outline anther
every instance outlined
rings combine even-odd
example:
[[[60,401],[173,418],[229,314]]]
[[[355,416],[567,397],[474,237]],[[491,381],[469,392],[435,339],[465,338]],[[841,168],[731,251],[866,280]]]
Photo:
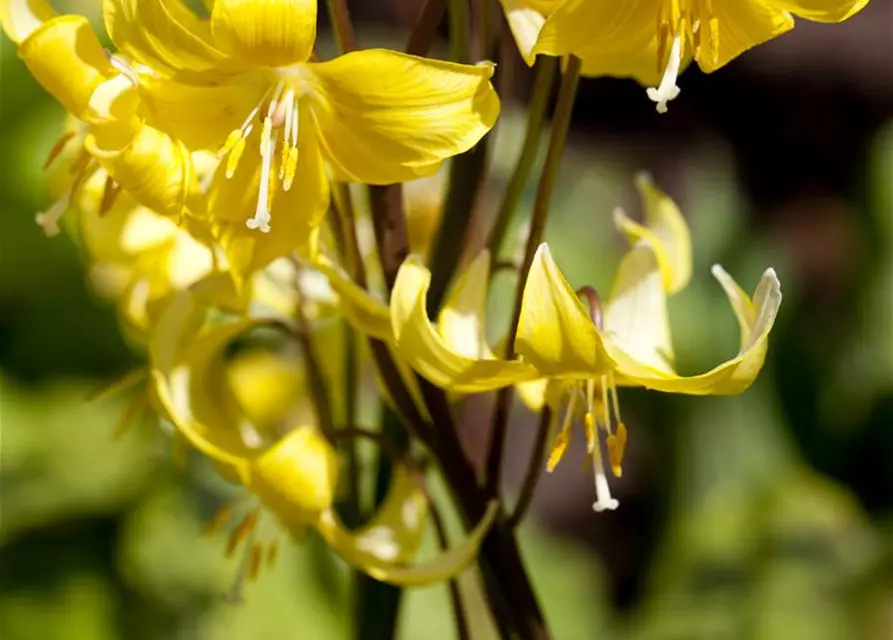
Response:
[[[256,580],[259,574],[263,559],[263,548],[261,544],[255,542],[251,548],[251,557],[248,572],[248,579],[252,581]]]
[[[627,440],[627,429],[622,422],[617,425],[615,433],[611,435],[607,438],[607,443],[608,453],[613,475],[619,479],[622,475],[622,466]]]
[[[242,521],[233,528],[228,539],[226,553],[226,557],[232,557],[239,545],[249,534],[253,532],[258,518],[258,511],[255,510],[248,513],[242,520]]]
[[[232,505],[225,505],[218,509],[202,530],[202,535],[210,537],[216,534],[219,530],[231,517],[233,509]]]
[[[42,168],[44,171],[48,169],[64,150],[67,145],[75,136],[75,132],[67,132],[60,137],[54,145],[47,157]]]

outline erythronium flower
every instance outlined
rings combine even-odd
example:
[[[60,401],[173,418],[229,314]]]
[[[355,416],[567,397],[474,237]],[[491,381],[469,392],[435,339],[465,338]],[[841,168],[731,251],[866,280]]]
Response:
[[[615,222],[633,246],[621,260],[610,296],[602,303],[593,289],[587,287],[575,292],[556,265],[546,244],[539,246],[527,280],[516,342],[517,351],[544,376],[563,383],[569,396],[565,417],[548,464],[550,469],[559,461],[567,446],[571,424],[579,406],[583,412],[589,449],[593,459],[597,494],[596,511],[616,508],[618,502],[611,497],[596,429],[606,431],[609,461],[615,475],[620,476],[627,431],[621,420],[616,390],[617,385],[641,386],[659,391],[697,395],[741,394],[754,381],[765,360],[769,335],[781,301],[780,284],[772,268],[761,277],[752,300],[718,264],[712,269],[727,295],[740,326],[741,340],[737,355],[702,375],[682,376],[676,373],[667,309],[667,296],[685,286],[690,273],[691,260],[689,230],[674,203],[641,177],[638,184],[646,202],[646,227],[633,222],[620,210],[615,212]]]
[[[493,125],[499,112],[499,100],[489,81],[493,64],[465,65],[437,61],[384,50],[355,51],[326,62],[311,61],[316,32],[317,0],[216,0],[211,8],[210,20],[200,20],[179,1],[141,2],[134,0],[104,0],[106,28],[119,49],[154,71],[140,76],[144,99],[152,105],[158,124],[193,148],[217,149],[225,159],[218,182],[220,206],[211,213],[224,224],[227,246],[237,242],[235,270],[248,270],[302,245],[313,253],[315,231],[329,203],[323,161],[335,179],[387,185],[435,173],[445,159],[472,147]],[[236,184],[227,190],[225,178]]]
[[[541,31],[533,52],[551,55],[573,54],[583,59],[583,74],[630,76],[649,86],[648,97],[657,103],[658,112],[666,112],[667,103],[679,94],[676,79],[688,58],[692,57],[706,73],[718,69],[745,51],[793,28],[795,15],[805,19],[822,22],[840,22],[855,14],[868,4],[868,0],[649,0],[638,2],[623,0],[568,0],[552,12]]]
[[[403,585],[417,585],[447,579],[465,568],[473,559],[496,514],[495,503],[466,539],[429,562],[413,566],[409,565],[421,541],[427,514],[427,500],[406,467],[398,466],[386,502],[368,524],[356,531],[345,530],[334,511],[339,463],[335,450],[316,428],[302,425],[272,442],[244,414],[225,378],[224,356],[229,344],[265,322],[246,318],[218,324],[206,324],[207,309],[197,296],[185,290],[174,298],[157,326],[151,347],[153,388],[158,404],[177,429],[194,447],[212,459],[223,476],[244,486],[255,504],[230,536],[230,552],[248,537],[250,543],[245,546],[249,564],[257,571],[262,558],[275,553],[275,538],[263,542],[264,531],[259,524],[264,512],[295,537],[314,528],[337,554],[377,579]],[[213,525],[229,515],[225,510]]]
[[[79,149],[74,164],[74,179],[69,191],[39,221],[50,234],[56,231],[57,221],[86,180],[101,166],[118,186],[129,192],[139,203],[165,215],[181,218],[185,214],[202,215],[204,206],[191,158],[186,148],[158,130],[146,125],[134,84],[135,77],[121,58],[104,51],[85,16],[55,14],[49,4],[40,0],[9,0],[3,4],[3,30],[18,46],[18,53],[34,76],[82,125],[65,133],[50,156],[50,162],[68,145],[77,145]]]

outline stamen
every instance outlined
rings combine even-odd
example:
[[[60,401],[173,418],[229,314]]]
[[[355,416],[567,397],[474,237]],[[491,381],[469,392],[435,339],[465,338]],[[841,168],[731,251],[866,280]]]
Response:
[[[103,191],[99,212],[100,217],[102,217],[110,211],[114,204],[121,190],[121,186],[110,176],[107,176]]]
[[[278,557],[279,543],[278,539],[273,539],[268,548],[267,557],[267,565],[269,569],[275,566]]]
[[[239,565],[238,571],[228,592],[223,596],[228,603],[237,604],[243,602],[243,590],[246,577],[250,569],[250,564],[253,559],[254,540],[256,533],[256,528],[253,526],[258,512],[254,511],[246,517],[242,524],[253,515],[254,519],[251,527],[247,534],[248,540]]]
[[[231,517],[233,510],[233,504],[227,504],[218,509],[202,530],[202,535],[208,537],[215,535],[219,530]]]
[[[253,537],[254,532],[258,517],[258,511],[255,509],[247,514],[238,525],[236,525],[230,533],[228,540],[226,552],[226,557],[232,557],[241,542],[247,537]]]
[[[682,53],[682,37],[679,32],[674,36],[667,63],[660,85],[656,88],[650,87],[645,91],[649,99],[657,103],[656,109],[658,113],[667,113],[667,103],[679,96],[680,90],[676,83],[681,65]]]
[[[595,380],[589,379],[586,384],[587,388],[586,396],[587,404],[587,411],[584,417],[584,422],[586,430],[587,442],[587,451],[591,454],[597,443],[597,438],[595,420],[595,416],[593,411],[594,397],[594,392]]]
[[[597,499],[593,506],[593,510],[597,512],[616,509],[619,505],[619,500],[612,498],[604,468],[600,446],[596,446],[593,451],[594,473],[595,484]]]
[[[48,169],[64,150],[68,143],[70,141],[76,136],[75,132],[67,132],[60,137],[54,145],[47,157],[42,168],[44,171]]]
[[[54,202],[46,212],[38,212],[35,217],[36,223],[41,226],[44,232],[47,237],[54,237],[60,233],[59,221],[69,207],[70,201],[69,195],[65,195]]]
[[[607,441],[608,453],[613,475],[618,478],[622,477],[622,463],[625,451],[627,440],[627,430],[623,422],[618,422],[615,434],[609,435]]]
[[[275,139],[270,138],[265,146],[263,146],[262,161],[262,168],[260,180],[257,207],[254,217],[246,221],[246,226],[250,229],[259,229],[262,233],[267,233],[271,230],[269,223],[271,219],[270,208],[270,181],[273,155],[275,150]],[[265,122],[265,130],[266,128],[266,123],[270,121],[268,117]]]
[[[570,443],[570,428],[572,423],[577,395],[575,390],[570,397],[563,422],[560,431],[556,435],[546,465],[546,470],[551,473],[563,457]]]
[[[248,579],[252,581],[256,580],[259,574],[260,569],[262,565],[263,555],[263,548],[261,544],[255,542],[251,548],[251,557],[248,572]]]

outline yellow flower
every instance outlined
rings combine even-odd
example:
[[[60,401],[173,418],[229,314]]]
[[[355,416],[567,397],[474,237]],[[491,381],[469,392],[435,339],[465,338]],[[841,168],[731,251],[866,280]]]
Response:
[[[85,17],[76,15],[56,15],[46,2],[39,0],[6,0],[2,14],[4,31],[18,46],[18,53],[34,77],[75,117],[84,123],[74,135],[68,131],[54,150],[51,159],[60,153],[66,144],[74,142],[80,147],[75,164],[76,172],[70,192],[55,204],[42,223],[51,234],[55,229],[55,222],[76,195],[77,190],[100,166],[140,203],[159,213],[179,218],[186,213],[202,215],[203,202],[189,153],[184,146],[158,130],[146,125],[134,83],[136,77],[122,59],[104,50]]]
[[[545,243],[538,249],[526,283],[516,343],[517,352],[547,378],[561,383],[568,395],[567,410],[549,461],[550,470],[557,464],[567,446],[574,415],[581,406],[594,465],[597,494],[596,510],[617,508],[617,501],[611,497],[596,431],[599,427],[606,432],[609,461],[615,475],[620,476],[626,437],[617,399],[616,385],[641,386],[659,391],[697,395],[742,393],[751,384],[764,364],[769,334],[781,302],[780,284],[772,268],[763,273],[752,300],[718,264],[712,270],[728,297],[740,327],[740,347],[736,356],[703,374],[683,377],[674,370],[674,357],[667,310],[667,296],[686,286],[691,272],[690,232],[676,205],[643,175],[637,182],[645,204],[646,226],[634,222],[618,209],[614,221],[633,246],[620,263],[610,295],[603,304],[594,289],[587,287],[575,292],[555,264]]]
[[[324,63],[310,60],[316,33],[317,0],[219,0],[213,3],[209,20],[200,20],[178,0],[146,3],[133,0],[107,0],[104,6],[107,29],[119,49],[153,71],[141,74],[143,99],[150,103],[159,125],[192,148],[217,149],[226,159],[212,188],[211,214],[221,226],[221,236],[235,272],[246,272],[298,247],[314,248],[314,230],[319,226],[329,201],[324,162],[336,179],[385,185],[435,173],[445,159],[472,147],[496,122],[500,101],[489,82],[494,65],[457,65],[384,50],[357,51]]]
[[[409,564],[420,544],[427,515],[427,501],[408,468],[398,466],[387,499],[373,519],[358,531],[349,531],[342,525],[333,509],[340,463],[330,443],[312,426],[299,426],[277,440],[270,441],[243,413],[231,387],[226,384],[223,361],[228,346],[247,332],[264,324],[262,320],[241,319],[219,324],[206,324],[207,308],[188,291],[175,295],[157,326],[151,345],[153,391],[163,412],[190,443],[215,462],[222,475],[244,486],[254,504],[230,535],[229,552],[245,541],[246,562],[250,567],[248,573],[255,575],[263,559],[275,554],[277,536],[265,536],[261,521],[262,514],[272,515],[281,527],[296,537],[314,528],[337,554],[375,578],[397,584],[418,585],[445,579],[464,569],[472,561],[496,514],[495,504],[464,541],[428,562],[413,566]],[[210,524],[212,529],[230,517],[230,510],[226,509]]]
[[[583,59],[583,75],[632,76],[647,85],[657,85],[648,89],[648,97],[657,104],[658,112],[665,112],[667,103],[680,93],[675,80],[688,58],[693,58],[705,72],[711,72],[723,66],[742,53],[793,28],[793,15],[818,22],[840,22],[855,14],[868,4],[868,0],[651,0],[639,2],[624,0],[568,0],[552,12],[542,29],[534,49],[534,54],[562,55],[573,54]]]

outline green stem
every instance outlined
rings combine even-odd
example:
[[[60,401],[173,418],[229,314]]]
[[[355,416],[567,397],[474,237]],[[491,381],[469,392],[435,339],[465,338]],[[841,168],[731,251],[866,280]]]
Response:
[[[491,275],[499,256],[504,240],[533,169],[540,146],[541,132],[547,110],[553,82],[558,63],[557,58],[548,56],[540,56],[536,63],[536,73],[529,106],[524,142],[514,170],[507,187],[493,227],[490,234],[487,245],[491,253]]]
[[[351,21],[348,8],[345,0],[327,0],[328,11],[336,41],[338,48],[341,53],[346,53],[356,49],[356,36]]]
[[[532,501],[539,479],[542,475],[543,464],[545,457],[552,416],[552,411],[548,406],[544,406],[541,412],[536,438],[531,454],[520,494],[515,507],[508,521],[508,528],[515,528],[523,519]]]
[[[459,588],[458,582],[455,578],[449,580],[449,587],[451,606],[455,621],[457,638],[460,640],[471,640],[471,635],[468,620],[468,616],[464,606]],[[439,543],[442,549],[446,551],[449,547],[449,543],[447,538],[445,525],[438,509],[432,503],[430,511]]]
[[[562,78],[551,128],[550,141],[535,198],[529,233],[523,262],[519,270],[512,320],[506,342],[505,357],[510,360],[515,357],[514,347],[526,280],[537,249],[543,238],[552,196],[567,138],[582,63],[579,58],[571,55]],[[485,470],[486,485],[491,495],[498,495],[506,433],[512,398],[513,387],[507,386],[500,390],[497,399],[488,447]]]

